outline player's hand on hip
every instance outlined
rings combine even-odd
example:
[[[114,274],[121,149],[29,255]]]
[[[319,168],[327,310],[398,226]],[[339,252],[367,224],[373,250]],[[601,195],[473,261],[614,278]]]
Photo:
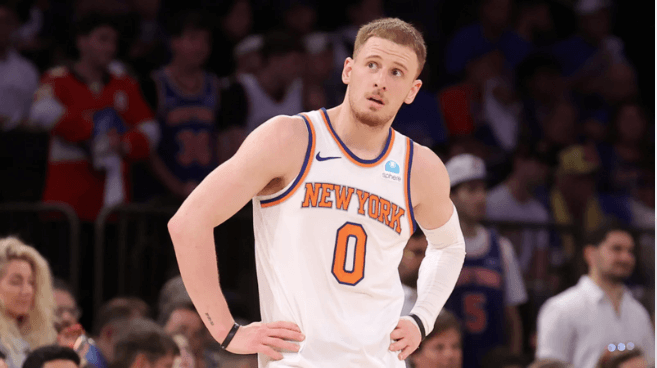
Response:
[[[412,320],[405,318],[401,318],[396,327],[390,335],[391,339],[393,342],[390,346],[390,351],[400,351],[397,357],[401,360],[404,360],[418,348],[421,341],[421,333],[417,325]]]
[[[260,353],[266,355],[275,360],[279,360],[284,357],[279,351],[284,351],[299,352],[299,345],[289,341],[303,341],[305,338],[300,329],[295,323],[281,321],[269,323],[255,322],[245,326],[241,326],[237,331],[233,339],[228,345],[226,350],[233,353],[240,354],[249,354]]]

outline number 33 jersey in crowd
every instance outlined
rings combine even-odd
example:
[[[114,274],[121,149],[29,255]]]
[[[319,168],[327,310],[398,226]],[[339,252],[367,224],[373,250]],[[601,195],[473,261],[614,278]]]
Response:
[[[398,352],[389,352],[390,336],[400,317],[404,296],[397,269],[405,246],[413,231],[414,221],[410,195],[410,175],[414,142],[391,129],[384,148],[376,159],[362,160],[352,153],[336,134],[326,110],[301,114],[309,132],[307,153],[301,171],[294,181],[278,193],[254,198],[254,226],[261,311],[263,322],[290,321],[297,324],[306,337],[298,353],[284,352],[284,360],[274,361],[260,353],[259,365],[269,367],[405,367],[404,362],[397,359]]]

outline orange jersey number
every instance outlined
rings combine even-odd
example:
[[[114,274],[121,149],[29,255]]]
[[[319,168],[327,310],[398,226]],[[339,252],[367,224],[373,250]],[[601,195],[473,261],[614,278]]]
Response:
[[[204,131],[202,132],[196,133],[190,130],[185,130],[177,134],[176,138],[181,146],[181,150],[177,157],[179,162],[183,166],[188,166],[196,162],[203,166],[206,166],[210,164],[212,158],[210,144],[210,134]]]
[[[332,273],[339,283],[354,286],[364,278],[365,257],[366,249],[367,235],[361,224],[346,222],[337,232],[332,269]],[[352,238],[353,250],[353,261],[348,263],[348,251],[350,240]]]
[[[463,298],[463,305],[465,317],[465,326],[468,332],[476,334],[482,332],[486,329],[488,321],[487,322],[486,305],[486,296],[481,293],[466,293]]]

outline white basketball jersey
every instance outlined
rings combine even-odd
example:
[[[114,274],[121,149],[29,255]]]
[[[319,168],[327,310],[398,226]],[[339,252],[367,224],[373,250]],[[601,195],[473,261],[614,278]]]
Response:
[[[398,352],[389,352],[390,335],[398,322],[404,301],[404,294],[398,272],[398,268],[404,248],[413,231],[413,214],[410,195],[410,174],[414,142],[391,129],[385,147],[377,159],[361,160],[348,149],[334,131],[325,109],[302,114],[307,125],[309,136],[308,148],[301,172],[292,183],[276,194],[254,198],[253,203],[256,258],[262,321],[290,321],[296,323],[306,336],[298,353],[283,353],[284,359],[276,362],[259,353],[259,367],[302,367],[307,368],[334,367],[405,367],[404,362],[397,359]]]

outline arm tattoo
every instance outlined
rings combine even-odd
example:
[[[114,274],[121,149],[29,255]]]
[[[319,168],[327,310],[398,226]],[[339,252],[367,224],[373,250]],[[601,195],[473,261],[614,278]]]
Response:
[[[209,314],[210,313],[205,313],[205,315],[207,318],[210,324],[210,325],[214,326],[214,324]]]

